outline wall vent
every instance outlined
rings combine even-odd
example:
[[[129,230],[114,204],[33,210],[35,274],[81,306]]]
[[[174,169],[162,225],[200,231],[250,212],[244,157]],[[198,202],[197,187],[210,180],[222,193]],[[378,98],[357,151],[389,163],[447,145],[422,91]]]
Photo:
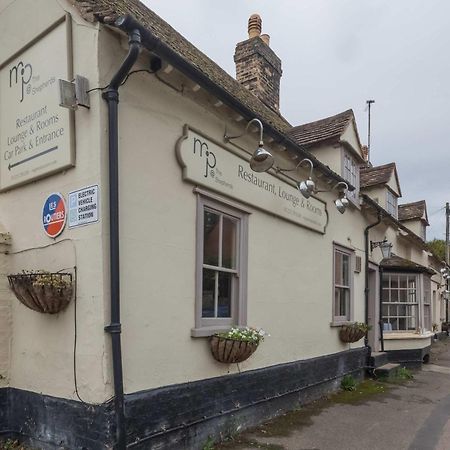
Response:
[[[362,258],[360,256],[356,256],[355,261],[355,268],[354,272],[356,273],[360,273],[361,271]]]

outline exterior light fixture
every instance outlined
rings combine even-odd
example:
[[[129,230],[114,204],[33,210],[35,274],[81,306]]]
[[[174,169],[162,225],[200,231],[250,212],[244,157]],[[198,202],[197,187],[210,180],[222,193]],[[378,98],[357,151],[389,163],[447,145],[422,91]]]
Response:
[[[388,242],[386,238],[382,241],[371,241],[370,244],[371,252],[374,248],[379,247],[380,247],[382,253],[383,259],[387,259],[391,257],[391,251],[393,246],[392,243]]]
[[[303,162],[307,162],[310,166],[310,174],[307,180],[300,181],[297,185],[298,189],[303,196],[307,199],[314,193],[315,189],[315,183],[312,179],[313,165],[312,161],[309,159],[305,158],[299,162],[296,168],[298,168]]]
[[[274,160],[273,156],[270,152],[263,148],[263,126],[262,122],[258,119],[254,118],[248,122],[243,134],[235,136],[230,136],[224,135],[224,140],[228,142],[233,139],[239,138],[246,134],[251,124],[254,123],[258,125],[260,129],[260,137],[258,147],[253,154],[250,160],[250,166],[253,171],[258,172],[265,172],[269,170],[274,164]]]
[[[340,186],[343,186],[344,188],[343,196],[339,196],[334,202],[337,209],[342,215],[346,210],[349,205],[349,201],[347,197],[348,185],[344,182],[338,182],[332,189],[332,190],[336,189]]]

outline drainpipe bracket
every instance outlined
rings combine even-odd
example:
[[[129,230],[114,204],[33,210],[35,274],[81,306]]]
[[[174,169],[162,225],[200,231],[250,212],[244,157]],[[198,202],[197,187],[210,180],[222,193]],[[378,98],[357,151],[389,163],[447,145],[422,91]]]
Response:
[[[121,324],[119,323],[112,323],[109,325],[104,327],[104,331],[111,334],[120,334],[121,332]]]

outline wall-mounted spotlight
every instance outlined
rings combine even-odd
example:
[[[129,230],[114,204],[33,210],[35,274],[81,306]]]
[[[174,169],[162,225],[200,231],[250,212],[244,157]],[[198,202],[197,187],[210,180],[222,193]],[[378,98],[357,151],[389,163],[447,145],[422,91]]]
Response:
[[[297,183],[297,187],[300,192],[305,198],[309,198],[315,191],[315,183],[312,179],[312,175],[314,166],[311,160],[307,158],[304,158],[297,164],[295,168],[291,169],[285,169],[277,168],[276,171],[279,172],[290,172],[295,171],[305,162],[310,165],[310,174],[307,180],[304,180]]]
[[[343,194],[341,189],[340,194],[340,195],[334,202],[337,209],[342,215],[346,210],[349,205],[349,201],[347,197],[348,185],[344,182],[338,182],[332,189],[332,190],[336,189],[340,186],[344,186]]]
[[[393,246],[392,243],[388,242],[386,238],[382,241],[370,241],[370,246],[371,252],[372,252],[374,248],[379,247],[382,253],[383,259],[386,259],[391,257],[391,251]]]
[[[249,121],[244,131],[241,135],[234,136],[230,136],[224,135],[224,140],[228,142],[233,139],[235,139],[244,136],[247,132],[250,125],[254,123],[258,125],[260,129],[260,137],[258,147],[253,154],[250,161],[250,166],[253,171],[258,172],[265,172],[269,170],[274,164],[274,160],[273,156],[270,152],[263,148],[263,126],[262,122],[258,119],[255,118]]]
[[[311,160],[310,160],[306,158],[299,162],[298,166],[297,164],[297,169],[303,162],[307,162],[310,166],[310,173],[309,178],[298,183],[297,186],[301,194],[306,198],[308,198],[314,193],[315,189],[315,183],[312,179],[313,168],[313,164]]]

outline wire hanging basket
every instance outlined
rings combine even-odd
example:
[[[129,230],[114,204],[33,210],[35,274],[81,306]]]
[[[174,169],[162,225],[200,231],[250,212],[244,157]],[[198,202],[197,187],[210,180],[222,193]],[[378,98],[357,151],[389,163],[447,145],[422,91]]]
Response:
[[[227,338],[215,335],[213,335],[210,340],[211,353],[215,359],[219,362],[230,364],[243,362],[251,356],[255,352],[258,347],[258,342],[250,342]]]
[[[73,278],[71,273],[66,273],[58,272],[54,273],[48,272],[32,272],[30,273],[25,273],[8,275],[8,279],[10,287],[18,300],[27,307],[33,310],[41,313],[56,314],[65,309],[72,299],[73,291]]]
[[[339,336],[342,342],[347,343],[353,343],[358,341],[365,336],[366,332],[367,331],[363,329],[356,325],[345,325],[340,328],[339,332]]]

